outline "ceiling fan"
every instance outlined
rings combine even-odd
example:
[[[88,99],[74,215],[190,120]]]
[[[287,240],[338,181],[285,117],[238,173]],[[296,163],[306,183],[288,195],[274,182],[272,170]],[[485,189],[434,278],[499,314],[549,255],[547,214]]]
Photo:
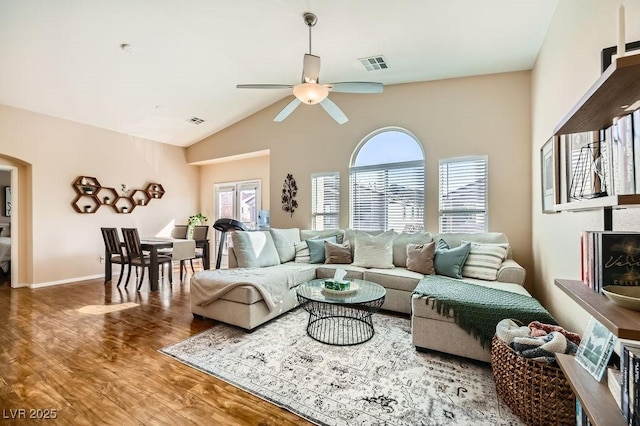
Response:
[[[375,82],[340,82],[325,84],[320,84],[319,80],[320,62],[320,57],[311,54],[311,29],[317,22],[317,16],[308,12],[303,14],[304,21],[309,29],[309,53],[304,55],[302,77],[301,83],[296,85],[290,84],[239,84],[236,88],[267,89],[291,89],[295,98],[276,115],[274,121],[281,122],[295,110],[301,102],[309,105],[320,104],[331,117],[340,124],[347,122],[348,118],[336,104],[327,97],[330,92],[369,94],[374,93],[382,93],[384,84]]]

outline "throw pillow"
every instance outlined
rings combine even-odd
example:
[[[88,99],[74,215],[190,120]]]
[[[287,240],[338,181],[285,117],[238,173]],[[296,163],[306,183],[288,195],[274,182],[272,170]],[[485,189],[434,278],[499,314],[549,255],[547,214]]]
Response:
[[[6,224],[2,224],[2,230],[0,234],[0,237],[11,237],[11,227],[9,223],[4,223]]]
[[[237,231],[231,233],[233,246],[239,268],[253,268],[271,266],[280,264],[280,259],[271,235],[268,231]]]
[[[345,241],[343,244],[333,243],[329,241],[325,240],[324,242],[325,254],[325,264],[352,264],[352,259],[351,250],[349,241]]]
[[[463,244],[459,247],[451,248],[449,246],[445,241],[441,239],[436,250],[434,258],[434,269],[437,274],[455,278],[462,278],[462,269],[470,250],[470,243]]]
[[[415,244],[420,245],[429,243],[434,241],[432,234],[428,232],[417,232],[412,234],[406,233],[402,233],[395,235],[393,243],[393,262],[396,267],[407,267],[407,244]]]
[[[272,228],[268,231],[270,232],[277,250],[281,263],[283,263],[294,260],[295,256],[295,244],[301,241],[300,238],[300,231],[298,228],[284,229],[276,229]]]
[[[310,264],[325,263],[325,249],[324,242],[329,241],[333,243],[337,243],[336,236],[333,236],[328,238],[322,239],[313,239],[307,240],[307,244],[309,249],[310,255]]]
[[[297,263],[310,263],[310,253],[309,248],[307,244],[307,240],[295,244],[295,256],[294,261]]]
[[[369,268],[390,269],[394,268],[393,259],[393,243],[394,231],[388,231],[378,235],[371,235],[364,233],[358,233],[355,238],[354,259],[353,265],[363,267]]]
[[[406,266],[409,270],[427,275],[435,273],[434,265],[435,247],[435,242],[424,244],[407,244],[406,248],[407,256]]]
[[[469,255],[462,269],[462,275],[466,277],[495,281],[500,267],[507,254],[509,248],[509,244],[497,244],[469,242],[463,240],[463,242],[470,244],[470,250]]]

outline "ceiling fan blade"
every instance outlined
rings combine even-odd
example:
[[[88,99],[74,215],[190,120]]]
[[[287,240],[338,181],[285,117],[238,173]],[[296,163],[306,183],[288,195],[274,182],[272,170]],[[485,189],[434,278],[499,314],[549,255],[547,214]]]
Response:
[[[340,124],[346,123],[349,120],[339,107],[332,101],[328,97],[319,103],[325,110],[334,120]]]
[[[298,98],[294,98],[291,102],[284,107],[276,116],[273,121],[277,122],[281,122],[293,112],[301,102]]]
[[[260,89],[289,89],[293,88],[293,85],[277,84],[239,84],[235,87],[239,88]]]
[[[310,83],[317,83],[319,78],[320,66],[321,61],[320,57],[313,55],[309,54],[305,54],[303,64],[303,77],[302,75],[303,82]]]
[[[376,82],[338,82],[336,83],[332,83],[325,85],[329,90],[333,92],[346,93],[355,93],[366,94],[383,93],[383,84]]]

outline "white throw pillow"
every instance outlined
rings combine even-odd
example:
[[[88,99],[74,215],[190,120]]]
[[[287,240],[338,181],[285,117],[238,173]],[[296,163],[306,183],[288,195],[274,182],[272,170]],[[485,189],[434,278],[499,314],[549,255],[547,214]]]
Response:
[[[295,244],[295,263],[310,263],[310,251],[306,240]]]
[[[295,244],[300,242],[300,232],[299,228],[281,229],[277,229],[271,228],[269,231],[272,237],[281,262],[282,263],[294,260],[295,256]]]
[[[243,268],[253,268],[270,266],[274,266],[280,264],[280,259],[272,237],[269,231],[237,231],[232,233],[231,232],[233,247],[237,260],[238,267]]]
[[[507,254],[509,247],[507,243],[497,244],[470,242],[471,246],[469,254],[462,268],[462,276],[465,277],[494,281],[496,280],[499,269]],[[468,242],[463,240],[463,244]]]
[[[390,269],[394,268],[393,259],[393,243],[394,231],[388,231],[378,235],[369,235],[365,233],[358,233],[355,238],[354,260],[353,265],[361,267],[385,269]]]

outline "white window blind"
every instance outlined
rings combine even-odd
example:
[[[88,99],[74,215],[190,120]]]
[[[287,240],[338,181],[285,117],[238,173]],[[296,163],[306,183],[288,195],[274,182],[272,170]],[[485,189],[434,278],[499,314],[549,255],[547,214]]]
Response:
[[[486,156],[469,157],[445,159],[439,161],[439,226],[440,232],[486,232],[488,227],[487,214],[487,186],[488,160]]]
[[[339,173],[330,173],[316,174],[312,175],[312,229],[316,230],[335,229],[339,228],[340,181]]]
[[[423,229],[424,219],[424,161],[409,161],[397,163],[379,164],[350,168],[350,203],[351,207],[350,224],[351,229],[366,230],[386,230],[393,229],[399,232],[405,231],[409,232]]]

